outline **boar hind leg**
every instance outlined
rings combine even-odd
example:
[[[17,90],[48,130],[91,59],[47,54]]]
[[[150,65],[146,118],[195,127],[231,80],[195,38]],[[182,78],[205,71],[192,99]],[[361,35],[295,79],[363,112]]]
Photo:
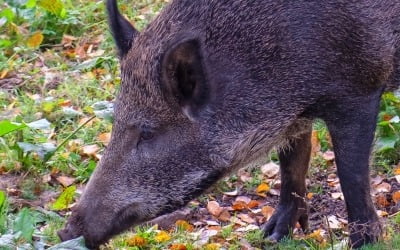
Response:
[[[334,148],[336,164],[342,191],[344,195],[349,219],[350,238],[352,247],[356,248],[368,243],[376,242],[381,233],[381,227],[370,196],[369,159],[371,147],[373,141],[381,93],[378,91],[369,96],[361,98],[354,98],[349,102],[335,102],[329,110],[329,117],[325,120],[327,124],[331,135]]]
[[[269,241],[275,242],[290,234],[296,223],[299,222],[303,229],[306,230],[308,226],[308,209],[305,200],[306,188],[305,179],[309,164],[311,149],[311,134],[312,128],[311,121],[301,133],[289,139],[289,145],[283,148],[279,151],[279,155],[281,175],[281,194],[279,204],[274,214],[266,224],[263,229]]]

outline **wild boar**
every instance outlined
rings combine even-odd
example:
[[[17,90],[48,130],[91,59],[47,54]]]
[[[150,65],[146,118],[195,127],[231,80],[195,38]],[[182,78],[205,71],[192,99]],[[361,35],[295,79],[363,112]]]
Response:
[[[369,158],[374,135],[381,94],[399,87],[400,23],[400,2],[391,0],[371,1],[328,0],[324,1],[240,0],[173,0],[144,31],[139,32],[120,14],[115,0],[107,0],[110,27],[118,48],[121,66],[122,83],[115,105],[115,117],[110,144],[65,227],[59,234],[62,241],[83,235],[89,247],[95,247],[131,226],[182,207],[224,176],[267,154],[274,147],[278,147],[282,182],[280,201],[275,213],[264,227],[266,237],[273,241],[278,241],[290,233],[297,221],[307,229],[307,205],[303,198],[306,192],[305,178],[310,158],[312,121],[317,118],[325,121],[332,137],[340,183],[344,194],[351,230],[350,239],[353,247],[376,241],[381,233],[381,226],[370,196],[369,173]]]

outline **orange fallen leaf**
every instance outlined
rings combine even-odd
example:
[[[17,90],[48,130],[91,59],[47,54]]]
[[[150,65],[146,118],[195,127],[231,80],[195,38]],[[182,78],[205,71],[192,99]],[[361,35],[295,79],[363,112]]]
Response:
[[[0,79],[4,79],[7,75],[8,73],[8,69],[2,69],[4,70],[0,71]]]
[[[378,205],[382,207],[386,207],[390,205],[390,203],[387,199],[385,195],[381,194],[377,196],[376,197],[376,201]]]
[[[128,246],[134,247],[134,246],[138,247],[142,247],[146,245],[147,244],[147,240],[144,238],[140,236],[136,235],[133,236],[126,240],[128,241],[127,242]]]
[[[400,175],[400,165],[398,168],[397,166],[394,170],[394,175]]]
[[[189,232],[193,231],[193,226],[188,223],[187,221],[183,220],[177,220],[175,223],[175,224],[178,228],[179,229],[185,231],[189,231]]]
[[[247,205],[248,208],[251,209],[258,207],[260,204],[260,202],[256,200],[251,200]]]
[[[269,206],[266,206],[262,207],[261,213],[263,214],[263,215],[267,220],[268,221],[272,216],[275,210],[273,207]]]
[[[187,249],[185,245],[183,244],[174,244],[170,245],[169,249],[172,250],[185,250]]]
[[[315,193],[310,192],[308,193],[307,194],[307,199],[310,200],[313,198],[314,194]]]
[[[270,190],[270,186],[266,183],[262,183],[257,187],[256,191],[257,195],[264,196],[266,195],[264,194]]]
[[[400,200],[400,191],[397,191],[392,194],[392,198],[395,203],[398,203]]]
[[[109,144],[111,137],[111,133],[103,133],[99,135],[98,135],[97,139],[101,142],[106,146]]]
[[[232,206],[233,210],[238,211],[240,211],[248,208],[246,203],[242,201],[235,201]]]
[[[35,32],[34,34],[27,39],[27,46],[31,48],[35,48],[39,46],[43,41],[44,37],[42,33],[40,32]]]
[[[247,223],[251,224],[256,222],[255,219],[254,219],[247,214],[245,214],[241,213],[243,214],[238,214],[237,217],[241,219],[243,221]]]
[[[165,242],[170,240],[171,238],[171,237],[168,233],[164,231],[159,231],[161,232],[158,232],[154,239],[156,240],[154,241],[161,242]]]

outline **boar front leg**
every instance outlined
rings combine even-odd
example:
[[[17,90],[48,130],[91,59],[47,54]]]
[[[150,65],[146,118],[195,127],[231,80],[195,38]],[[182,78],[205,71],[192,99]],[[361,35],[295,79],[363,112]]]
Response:
[[[378,239],[382,229],[371,198],[370,191],[369,166],[369,158],[375,130],[381,92],[379,91],[365,97],[355,97],[348,101],[336,101],[330,106],[334,107],[326,111],[330,113],[326,120],[332,139],[337,167],[338,175],[340,179],[341,188],[344,195],[348,214],[351,244],[353,248],[357,248],[365,244],[374,242]]]
[[[291,232],[297,222],[299,222],[304,231],[308,228],[308,208],[305,200],[306,188],[305,179],[309,164],[311,149],[311,137],[312,127],[310,122],[302,132],[302,133],[288,139],[290,144],[283,148],[279,151],[279,155],[281,176],[281,192],[279,204],[274,214],[263,228],[266,236],[268,236],[268,240],[275,242],[280,240]]]

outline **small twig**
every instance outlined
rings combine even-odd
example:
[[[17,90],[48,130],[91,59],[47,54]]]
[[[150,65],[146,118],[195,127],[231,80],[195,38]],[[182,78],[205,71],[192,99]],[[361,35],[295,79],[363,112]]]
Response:
[[[62,147],[80,130],[87,124],[95,118],[97,117],[95,115],[91,117],[81,125],[65,138],[63,142],[58,145],[56,149],[45,156],[44,161],[45,162],[46,162]]]

